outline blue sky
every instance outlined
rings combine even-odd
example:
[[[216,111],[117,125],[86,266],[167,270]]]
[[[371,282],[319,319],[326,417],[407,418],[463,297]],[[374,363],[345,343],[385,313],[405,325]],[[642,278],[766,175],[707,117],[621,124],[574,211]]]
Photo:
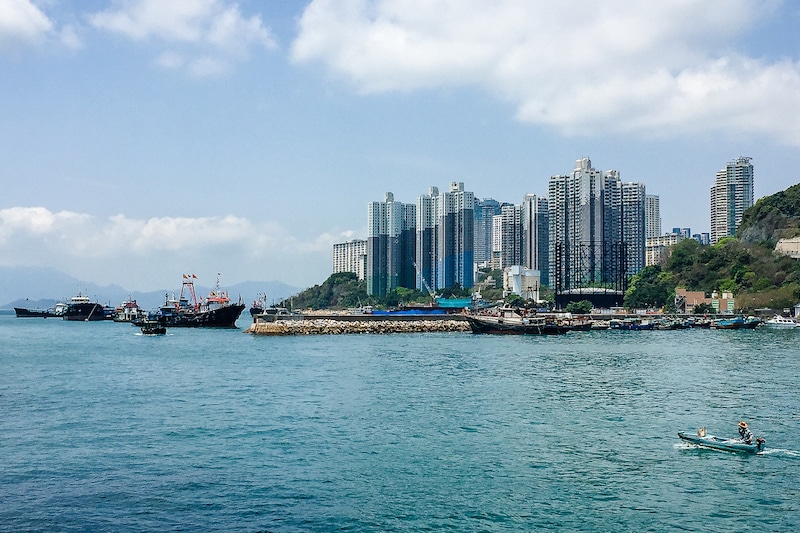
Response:
[[[618,169],[624,181],[644,181],[648,193],[661,196],[662,228],[691,227],[694,232],[709,231],[708,197],[717,170],[740,155],[753,157],[756,197],[772,194],[800,181],[800,5],[791,1],[689,0],[678,2],[479,0],[329,0],[275,2],[212,0],[0,0],[0,266],[51,265],[82,279],[141,291],[175,287],[185,271],[211,282],[220,271],[225,283],[274,279],[304,287],[323,282],[331,272],[332,243],[366,237],[367,204],[392,191],[398,201],[413,202],[433,185],[443,188],[459,180],[478,197],[518,203],[526,193],[546,194],[549,175],[569,173],[577,159],[589,155],[596,169]]]

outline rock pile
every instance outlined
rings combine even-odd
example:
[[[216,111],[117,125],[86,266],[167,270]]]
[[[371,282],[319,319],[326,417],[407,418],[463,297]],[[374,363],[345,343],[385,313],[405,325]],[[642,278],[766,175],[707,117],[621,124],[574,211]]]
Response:
[[[384,320],[376,321],[341,321],[326,319],[308,319],[304,320],[296,320],[269,322],[260,322],[251,325],[245,332],[260,335],[282,336],[287,335],[310,335],[323,334],[327,335],[344,334],[375,334],[398,333],[443,332],[457,332],[470,331],[470,327],[467,321],[461,319],[445,320],[427,320],[405,321]]]

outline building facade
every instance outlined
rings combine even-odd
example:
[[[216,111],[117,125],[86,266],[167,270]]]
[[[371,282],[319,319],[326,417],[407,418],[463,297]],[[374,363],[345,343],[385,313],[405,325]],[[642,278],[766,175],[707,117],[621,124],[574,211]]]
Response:
[[[539,301],[540,287],[540,275],[539,271],[526,268],[520,265],[514,265],[504,269],[503,273],[504,277],[504,285],[503,283],[504,296],[511,294],[515,294],[534,302]]]
[[[675,297],[675,304],[676,308],[679,313],[693,313],[697,305],[704,304],[708,305],[713,309],[713,313],[733,312],[735,309],[735,299],[732,293],[727,291],[720,293],[717,291],[712,292],[710,299],[701,291],[689,291],[684,288],[676,288]]]
[[[650,266],[659,265],[667,258],[666,253],[669,247],[685,239],[682,234],[672,233],[646,239],[646,266]]]
[[[346,242],[333,244],[333,273],[350,272],[355,273],[359,281],[364,280],[366,275],[367,253],[367,241],[362,239],[357,239]]]
[[[645,210],[646,230],[645,239],[661,236],[660,198],[658,195],[646,195],[645,202]]]
[[[458,285],[469,290],[474,284],[474,193],[464,190],[463,182],[451,182],[449,191],[441,194],[437,187],[430,187],[429,194],[418,197],[416,209],[416,288],[420,290],[450,288]]]
[[[551,281],[555,278],[560,287],[568,289],[587,286],[602,280],[602,247],[604,230],[603,221],[603,177],[601,171],[592,168],[589,158],[578,159],[571,174],[551,176],[548,185],[549,236],[550,243],[549,266]]]
[[[492,258],[492,245],[493,217],[501,213],[501,203],[491,198],[487,198],[482,200],[476,200],[474,208],[474,259],[476,264],[488,266]]]
[[[710,206],[711,220],[710,243],[715,244],[724,237],[735,235],[736,230],[741,222],[744,211],[753,205],[754,197],[754,170],[749,157],[740,157],[733,161],[728,162],[725,168],[717,172],[715,183],[710,190]]]
[[[501,207],[501,214],[493,216],[492,250],[493,254],[492,268],[501,270],[512,265],[522,265],[523,240],[522,235],[522,206],[506,204]]]
[[[775,247],[775,251],[776,253],[790,257],[794,259],[800,259],[800,237],[779,239]]]
[[[646,253],[646,196],[644,184],[633,182],[621,183],[622,199],[621,203],[622,235],[621,239],[625,244],[627,275],[633,276],[645,267]]]
[[[588,157],[577,161],[573,172],[568,175],[550,177],[548,189],[549,231],[549,281],[554,282],[558,291],[589,287],[613,286],[615,290],[624,290],[626,277],[636,273],[645,266],[645,186],[640,183],[623,183],[617,170],[602,171],[593,168]]]
[[[541,284],[549,286],[549,243],[549,216],[548,199],[544,197],[538,197],[533,194],[528,194],[523,198],[521,214],[522,234],[522,264],[525,268],[539,271]]]
[[[368,229],[366,270],[367,292],[371,295],[384,296],[398,287],[414,288],[416,279],[414,265],[416,241],[416,205],[394,202],[394,195],[388,191],[383,202],[371,202],[368,207]]]
[[[706,232],[702,232],[702,233],[693,234],[692,237],[693,238],[698,241],[701,245],[709,245],[710,243],[710,233]]]

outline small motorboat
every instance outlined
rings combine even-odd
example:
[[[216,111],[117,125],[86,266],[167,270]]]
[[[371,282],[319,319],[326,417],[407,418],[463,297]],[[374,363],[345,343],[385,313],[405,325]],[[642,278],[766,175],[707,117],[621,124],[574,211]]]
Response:
[[[765,447],[765,439],[758,437],[753,444],[748,444],[738,438],[726,439],[721,438],[711,435],[707,435],[704,428],[701,428],[696,435],[687,434],[682,432],[678,432],[678,436],[683,440],[701,447],[734,452],[758,453],[763,451]]]
[[[157,321],[146,321],[141,323],[141,331],[143,335],[166,335],[167,329],[165,325]]]
[[[794,320],[790,318],[780,315],[775,315],[774,317],[764,322],[764,327],[772,329],[793,329],[798,327],[798,323]]]

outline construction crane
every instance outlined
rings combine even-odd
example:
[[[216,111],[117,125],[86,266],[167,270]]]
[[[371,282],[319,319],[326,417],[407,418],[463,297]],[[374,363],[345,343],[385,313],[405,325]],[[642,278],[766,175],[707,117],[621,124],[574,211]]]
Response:
[[[413,264],[425,288],[429,294],[432,300],[436,300],[436,295],[427,282],[416,262],[412,261]]]

